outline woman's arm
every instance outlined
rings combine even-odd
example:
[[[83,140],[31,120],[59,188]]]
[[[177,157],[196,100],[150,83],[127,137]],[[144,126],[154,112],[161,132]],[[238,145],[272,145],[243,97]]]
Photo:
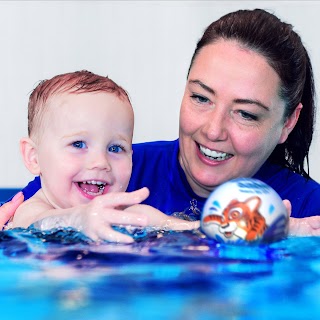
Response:
[[[18,207],[22,204],[24,200],[24,196],[22,192],[21,191],[15,195],[12,199],[12,200],[8,202],[3,204],[0,208],[0,230],[2,230],[6,224],[13,216]]]

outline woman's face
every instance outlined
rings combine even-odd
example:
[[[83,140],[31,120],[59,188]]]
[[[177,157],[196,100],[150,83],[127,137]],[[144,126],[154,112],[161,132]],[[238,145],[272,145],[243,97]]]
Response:
[[[179,161],[194,192],[200,196],[207,197],[213,189],[225,181],[239,177],[250,177],[254,175],[273,151],[277,144],[284,143],[299,117],[300,106],[289,119],[284,119],[284,113],[285,103],[279,98],[280,79],[276,72],[271,68],[263,56],[253,51],[244,48],[234,41],[220,40],[201,49],[191,68],[183,97],[180,114],[180,148]]]

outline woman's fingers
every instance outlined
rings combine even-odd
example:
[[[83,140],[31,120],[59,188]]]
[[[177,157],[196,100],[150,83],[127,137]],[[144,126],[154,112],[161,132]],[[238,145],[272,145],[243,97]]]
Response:
[[[15,195],[10,202],[8,202],[4,204],[0,207],[0,230],[2,230],[3,226],[7,223],[14,214],[17,208],[22,204],[24,200],[24,196],[22,192],[21,191]]]
[[[288,217],[292,216],[291,215],[292,209],[291,202],[288,200],[283,200],[283,203],[287,210]]]
[[[292,218],[291,216],[289,223],[289,235],[294,236],[320,236],[320,216],[310,216],[312,217],[298,218]]]
[[[320,236],[320,216],[316,216],[301,218],[294,218],[289,216],[291,216],[292,208],[291,204],[289,200],[283,200],[283,202],[287,210],[289,218],[289,228],[288,232],[289,236]]]

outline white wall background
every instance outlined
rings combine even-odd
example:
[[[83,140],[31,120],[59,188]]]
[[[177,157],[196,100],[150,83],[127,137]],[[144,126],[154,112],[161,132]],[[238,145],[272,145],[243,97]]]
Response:
[[[30,92],[40,80],[50,78],[56,74],[85,69],[110,77],[124,87],[130,94],[136,114],[135,142],[165,139],[175,139],[178,134],[178,119],[180,103],[183,93],[187,71],[196,43],[207,25],[225,13],[243,8],[257,8],[270,9],[282,19],[294,25],[296,30],[302,37],[313,62],[317,88],[320,86],[320,39],[318,33],[320,26],[320,2],[316,1],[0,1],[0,129],[1,145],[0,168],[0,187],[21,187],[33,178],[24,167],[19,152],[19,139],[27,134],[27,103]],[[320,168],[318,164],[319,128],[318,123],[311,154],[311,175],[320,183]]]

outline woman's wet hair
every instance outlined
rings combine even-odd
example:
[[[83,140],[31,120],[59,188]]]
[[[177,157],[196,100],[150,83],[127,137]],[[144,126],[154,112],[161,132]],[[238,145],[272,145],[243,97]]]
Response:
[[[315,93],[313,72],[309,56],[302,42],[300,37],[293,29],[292,25],[283,22],[274,15],[266,11],[259,9],[254,10],[240,10],[226,15],[222,17],[208,26],[198,43],[190,64],[189,72],[197,55],[202,48],[219,40],[235,40],[241,45],[264,56],[270,66],[275,70],[279,77],[281,82],[279,90],[279,95],[285,103],[284,121],[293,113],[300,102],[303,106],[297,123],[295,127],[288,137],[285,143],[277,145],[269,158],[270,162],[286,167],[309,179],[309,163],[308,154],[312,139],[314,129],[315,113]],[[303,169],[306,164],[307,170]]]

